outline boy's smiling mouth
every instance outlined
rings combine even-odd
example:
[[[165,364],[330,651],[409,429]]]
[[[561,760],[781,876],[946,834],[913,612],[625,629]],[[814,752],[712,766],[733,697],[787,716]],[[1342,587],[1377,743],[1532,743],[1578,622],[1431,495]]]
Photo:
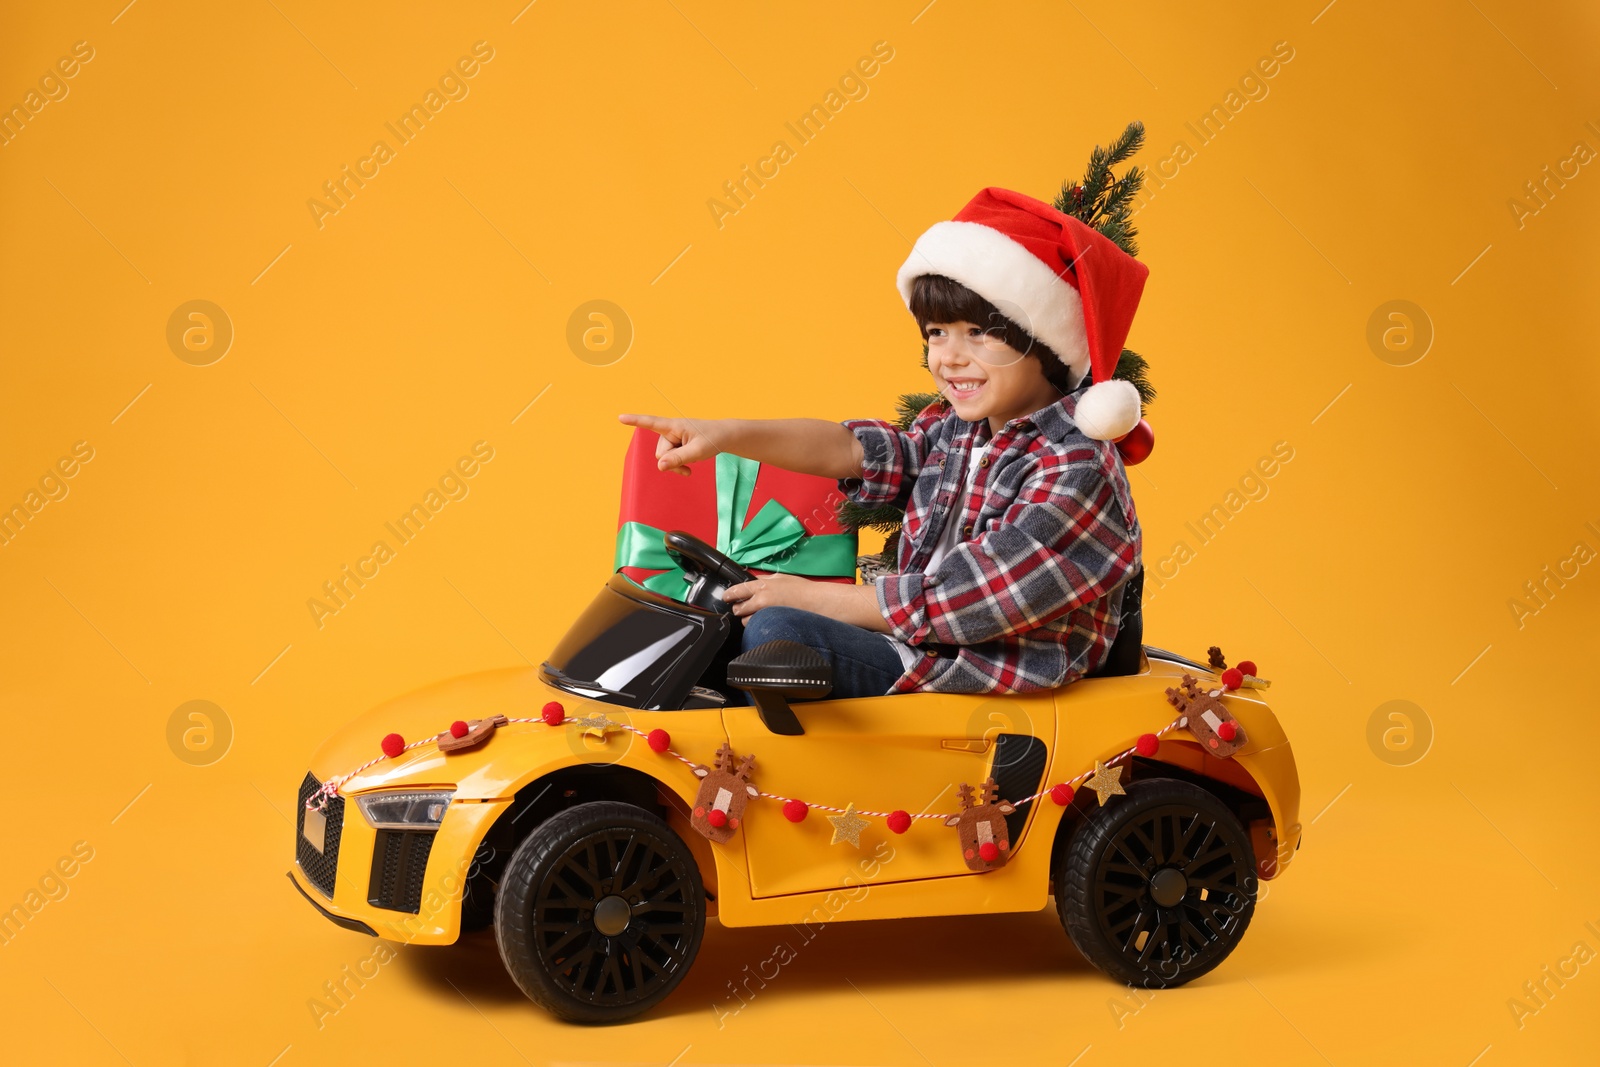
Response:
[[[949,395],[953,399],[968,399],[976,396],[985,383],[985,379],[969,378],[946,378],[945,382]]]

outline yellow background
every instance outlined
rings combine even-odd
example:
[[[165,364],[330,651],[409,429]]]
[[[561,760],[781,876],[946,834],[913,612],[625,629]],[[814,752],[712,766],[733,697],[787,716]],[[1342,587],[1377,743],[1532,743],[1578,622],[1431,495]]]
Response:
[[[1600,177],[1585,165],[1520,224],[1507,202],[1600,133],[1595,14],[1579,5],[1254,3],[1226,13],[1186,5],[902,3],[770,11],[691,0],[618,4],[370,5],[108,2],[8,6],[0,39],[0,103],[10,109],[81,39],[95,55],[0,153],[0,504],[18,503],[78,440],[95,455],[0,553],[0,686],[10,750],[0,907],[20,902],[79,840],[94,855],[0,952],[6,1060],[145,1064],[379,1062],[968,1063],[1230,1062],[1495,1064],[1569,1061],[1600,1038],[1600,963],[1589,962],[1519,1024],[1507,1002],[1584,944],[1600,953],[1593,763],[1597,565],[1591,561],[1520,623],[1508,602],[1582,543],[1600,552],[1594,428]],[[727,987],[793,931],[711,929],[693,973],[664,1006],[639,1023],[597,1032],[558,1025],[517,994],[485,934],[450,949],[406,948],[319,1030],[306,1003],[375,944],[322,921],[287,884],[294,789],[319,738],[379,700],[446,676],[541,659],[609,572],[627,410],[708,417],[889,416],[895,395],[925,386],[915,329],[892,286],[911,239],[990,183],[1048,198],[1133,118],[1148,125],[1147,166],[1184,140],[1193,152],[1136,217],[1150,279],[1130,341],[1154,366],[1156,452],[1133,476],[1151,572],[1184,539],[1194,551],[1150,597],[1145,639],[1194,656],[1213,643],[1259,664],[1301,761],[1307,832],[1298,862],[1268,893],[1240,950],[1211,977],[1142,1003],[1080,960],[1052,914],[831,925],[738,1016],[716,1021]],[[480,439],[495,459],[343,609],[317,627],[306,605]],[[494,58],[321,229],[306,206],[481,39]],[[221,361],[193,367],[167,347],[168,317],[196,298],[222,307],[236,335]],[[1368,317],[1391,299],[1420,306],[1436,335],[1421,361],[1394,367],[1368,347]],[[595,298],[621,306],[635,330],[630,351],[603,367],[568,348],[568,316]],[[235,734],[223,759],[193,767],[168,747],[168,718],[191,699],[220,706]],[[1398,767],[1368,744],[1368,718],[1391,699],[1415,703],[1434,736],[1423,759]],[[809,145],[785,131],[882,39],[894,54]],[[1208,545],[1186,532],[1282,440],[1294,454]],[[1188,130],[1282,40],[1294,55],[1208,144]],[[719,229],[706,203],[781,138],[795,157]]]

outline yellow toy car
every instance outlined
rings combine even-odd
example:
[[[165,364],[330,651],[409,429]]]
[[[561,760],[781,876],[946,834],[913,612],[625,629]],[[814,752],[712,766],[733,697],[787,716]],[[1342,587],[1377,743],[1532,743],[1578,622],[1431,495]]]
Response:
[[[793,924],[808,937],[832,921],[1040,910],[1053,897],[1068,935],[1087,959],[1120,982],[1154,988],[1180,985],[1215,968],[1240,940],[1252,917],[1260,882],[1281,875],[1300,843],[1298,778],[1290,744],[1250,670],[1225,671],[1217,649],[1209,666],[1142,644],[1139,572],[1126,585],[1124,623],[1103,670],[1052,692],[987,696],[917,693],[829,701],[830,665],[809,647],[779,640],[741,654],[741,629],[719,594],[751,575],[714,548],[679,530],[665,544],[691,584],[681,602],[615,573],[543,664],[452,679],[375,708],[321,745],[301,786],[293,883],[324,916],[349,929],[412,944],[445,944],[492,923],[506,969],[528,996],[562,1019],[594,1023],[628,1019],[665,999],[691,966],[711,915],[727,926]]]

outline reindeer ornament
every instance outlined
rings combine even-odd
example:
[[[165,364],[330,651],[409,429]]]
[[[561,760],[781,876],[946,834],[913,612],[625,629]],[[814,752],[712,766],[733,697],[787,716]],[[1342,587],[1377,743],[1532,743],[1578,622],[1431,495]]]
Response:
[[[959,788],[962,811],[946,819],[946,825],[957,828],[966,865],[973,871],[984,871],[999,868],[1005,864],[1010,855],[1009,832],[1004,816],[1016,810],[1011,802],[997,799],[997,785],[991,775],[981,786],[981,805],[974,805],[973,786],[962,782]]]
[[[503,715],[495,715],[488,718],[454,722],[448,730],[439,734],[436,740],[440,751],[448,753],[464,751],[476,747],[489,739],[498,727],[507,725],[509,719]]]
[[[728,841],[740,825],[748,798],[759,796],[759,790],[748,780],[755,761],[754,755],[746,755],[735,764],[735,753],[725,741],[715,755],[714,766],[693,765],[693,774],[703,779],[696,797],[690,824],[708,839],[720,843]]]
[[[1209,754],[1222,758],[1231,757],[1247,740],[1244,731],[1220,699],[1224,692],[1221,688],[1209,692],[1200,688],[1197,679],[1185,672],[1181,678],[1181,688],[1166,688],[1167,701],[1182,713],[1180,724],[1193,734]]]

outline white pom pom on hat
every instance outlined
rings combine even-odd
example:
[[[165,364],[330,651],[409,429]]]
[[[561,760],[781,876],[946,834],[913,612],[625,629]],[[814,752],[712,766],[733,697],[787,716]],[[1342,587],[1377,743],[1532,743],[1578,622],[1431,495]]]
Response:
[[[1081,378],[1092,371],[1093,383],[1078,399],[1073,417],[1080,430],[1091,439],[1113,441],[1129,433],[1140,422],[1140,396],[1131,382],[1113,378],[1149,269],[1092,227],[1030,196],[993,186],[979,192],[951,221],[936,223],[921,236],[897,273],[897,288],[909,308],[914,278],[931,273],[946,276],[984,297],[1049,348]]]
[[[1140,398],[1137,389],[1132,383],[1122,379],[1113,379],[1106,381],[1098,381],[1091,385],[1078,400],[1072,418],[1085,435],[1096,440],[1116,440],[1131,431],[1140,419]]]

